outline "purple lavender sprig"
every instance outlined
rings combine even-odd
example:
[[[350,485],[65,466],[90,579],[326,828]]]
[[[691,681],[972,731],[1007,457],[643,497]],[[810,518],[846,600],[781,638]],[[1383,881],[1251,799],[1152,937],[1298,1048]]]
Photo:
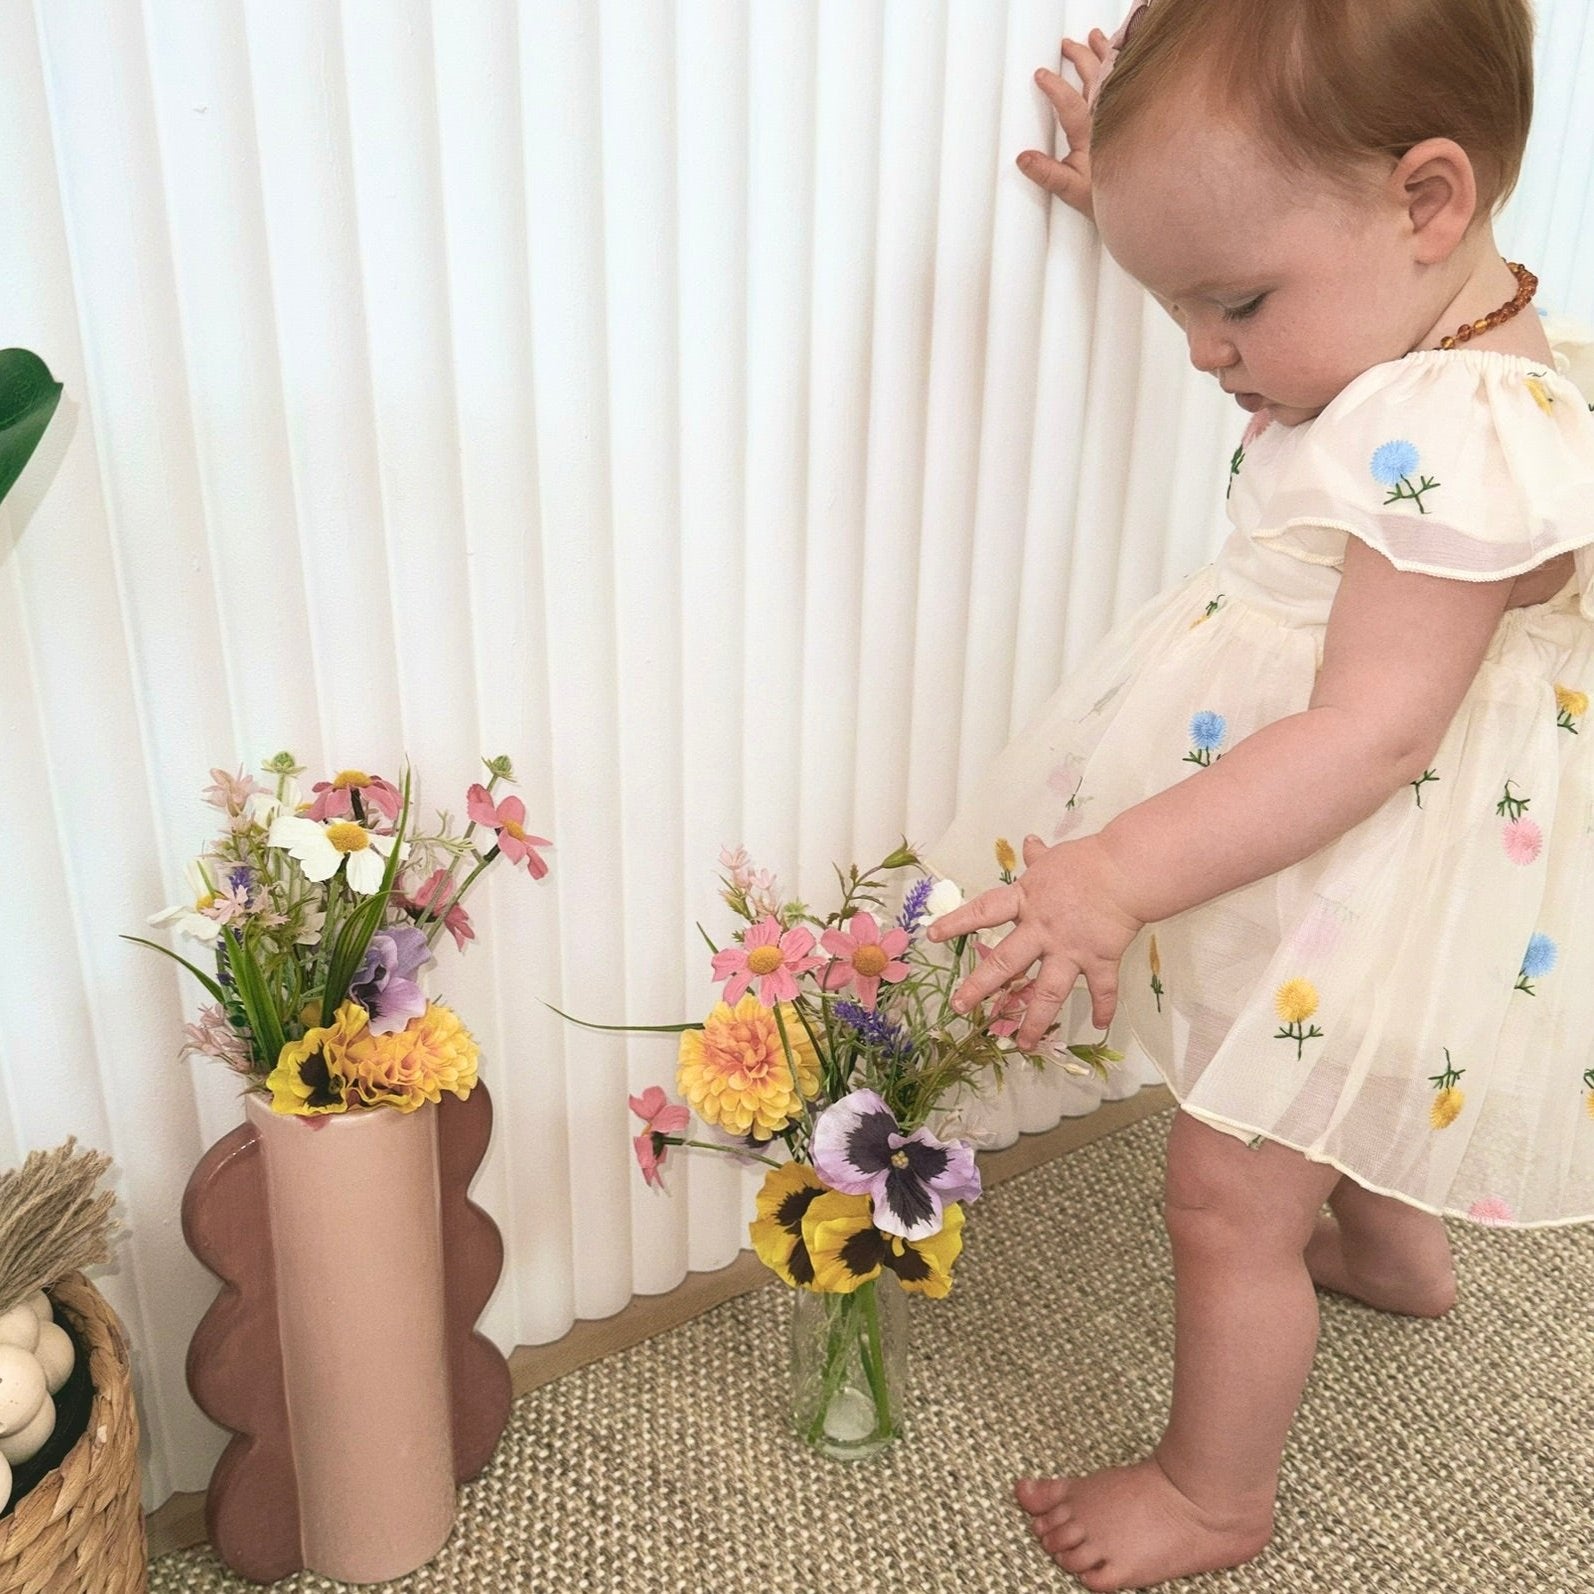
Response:
[[[926,875],[912,886],[906,895],[898,923],[900,927],[912,934],[916,933],[925,911],[925,906],[934,884],[932,877]]]
[[[833,1004],[832,1013],[856,1032],[865,1045],[877,1049],[889,1058],[905,1058],[912,1053],[911,1038],[902,1027],[879,1012],[867,1009],[858,1004],[846,1001],[838,1001]]]

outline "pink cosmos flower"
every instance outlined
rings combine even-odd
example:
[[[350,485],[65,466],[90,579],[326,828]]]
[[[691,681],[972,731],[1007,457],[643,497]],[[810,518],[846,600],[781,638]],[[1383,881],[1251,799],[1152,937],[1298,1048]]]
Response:
[[[524,802],[517,796],[509,796],[495,807],[489,792],[478,783],[471,786],[467,795],[467,813],[472,822],[497,831],[498,848],[513,866],[525,861],[533,879],[540,879],[548,874],[548,863],[533,849],[553,845],[549,839],[529,834],[524,827],[526,812]]]
[[[726,948],[713,956],[713,971],[715,980],[728,980],[722,999],[733,1007],[757,979],[759,1000],[768,1008],[797,998],[796,977],[819,965],[823,960],[810,954],[815,943],[811,931],[799,926],[783,932],[779,921],[772,915],[749,928],[741,945]]]
[[[1540,827],[1532,818],[1522,817],[1507,823],[1502,829],[1502,842],[1507,856],[1515,863],[1522,865],[1532,864],[1538,857],[1543,847],[1543,835]]]
[[[659,1171],[667,1149],[663,1137],[679,1133],[690,1121],[690,1109],[678,1104],[669,1104],[661,1087],[649,1086],[641,1097],[633,1096],[628,1097],[630,1109],[644,1120],[644,1132],[634,1138],[633,1144],[638,1163],[647,1184],[663,1187]]]
[[[1490,1196],[1474,1202],[1468,1210],[1469,1217],[1482,1223],[1496,1226],[1514,1223],[1514,1212],[1508,1203],[1498,1196]]]
[[[374,827],[375,814],[380,811],[390,822],[396,822],[402,806],[402,794],[390,782],[379,776],[370,776],[359,770],[343,770],[329,782],[317,782],[312,788],[316,796],[304,816],[321,822],[354,815],[353,794],[358,793],[364,821]]]
[[[466,941],[475,939],[475,933],[466,910],[453,900],[458,883],[449,881],[446,870],[438,867],[427,880],[420,885],[412,895],[399,895],[400,904],[418,917],[423,914],[438,915],[439,903],[448,904],[441,912],[442,923],[453,937],[458,948],[463,951]],[[441,890],[442,895],[438,902],[433,902]]]
[[[851,918],[847,930],[828,929],[821,938],[821,944],[833,959],[821,977],[821,984],[827,991],[854,987],[861,1005],[870,1011],[875,1007],[880,983],[900,981],[909,973],[909,966],[899,958],[909,945],[911,938],[905,928],[893,927],[882,936],[878,923],[869,912],[858,912]]]

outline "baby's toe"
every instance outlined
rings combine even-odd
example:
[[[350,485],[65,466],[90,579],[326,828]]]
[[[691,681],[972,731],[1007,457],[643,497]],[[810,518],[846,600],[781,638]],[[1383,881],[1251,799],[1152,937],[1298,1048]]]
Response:
[[[1074,1518],[1048,1529],[1039,1536],[1046,1551],[1055,1558],[1077,1551],[1082,1547],[1087,1536],[1087,1530]]]
[[[1033,1516],[1041,1514],[1051,1510],[1063,1502],[1069,1494],[1068,1478],[1022,1478],[1015,1483],[1015,1496],[1022,1507]]]
[[[1051,1550],[1052,1557],[1059,1566],[1084,1580],[1104,1565],[1105,1558],[1101,1545],[1084,1535],[1075,1543],[1069,1546]]]

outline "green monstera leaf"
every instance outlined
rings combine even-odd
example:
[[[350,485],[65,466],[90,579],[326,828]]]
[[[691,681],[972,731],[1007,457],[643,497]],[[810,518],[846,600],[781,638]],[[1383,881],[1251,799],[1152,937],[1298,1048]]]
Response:
[[[33,453],[56,408],[63,390],[43,361],[29,350],[15,348],[0,350],[0,501],[6,496]]]

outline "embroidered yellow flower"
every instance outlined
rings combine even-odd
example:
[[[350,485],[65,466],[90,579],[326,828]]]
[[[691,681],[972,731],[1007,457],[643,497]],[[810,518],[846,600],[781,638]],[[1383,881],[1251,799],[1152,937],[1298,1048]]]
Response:
[[[1286,982],[1279,987],[1275,995],[1276,1011],[1284,1024],[1298,1024],[1312,1017],[1318,1009],[1319,997],[1314,985],[1308,980],[1297,978]]]
[[[366,1033],[367,1013],[357,1002],[345,1001],[339,1008],[331,1025],[310,1028],[300,1040],[287,1042],[265,1083],[272,1096],[272,1109],[279,1114],[311,1116],[346,1112],[350,1087],[356,1072],[350,1053]]]
[[[1547,415],[1553,414],[1554,397],[1538,375],[1529,375],[1524,378],[1524,384],[1542,412]]]
[[[1594,1119],[1594,1089],[1591,1089],[1588,1093],[1586,1100],[1586,1106],[1590,1117]]]
[[[1015,873],[1018,861],[1013,847],[1006,838],[998,838],[995,843],[995,855],[999,870],[1006,874]]]
[[[1460,1115],[1465,1103],[1464,1093],[1459,1088],[1449,1087],[1439,1091],[1431,1107],[1430,1116],[1432,1127],[1437,1130],[1447,1127]]]
[[[1587,694],[1557,683],[1554,690],[1557,707],[1557,725],[1577,735],[1578,728],[1573,722],[1587,712],[1589,701]]]
[[[750,992],[733,1007],[719,1002],[700,1030],[684,1031],[679,1044],[677,1090],[697,1115],[733,1134],[769,1137],[786,1127],[800,1111],[800,1096],[792,1087],[792,1074],[774,1012]],[[818,1059],[794,1009],[788,1002],[779,1008],[802,1096],[811,1097],[818,1089]]]

